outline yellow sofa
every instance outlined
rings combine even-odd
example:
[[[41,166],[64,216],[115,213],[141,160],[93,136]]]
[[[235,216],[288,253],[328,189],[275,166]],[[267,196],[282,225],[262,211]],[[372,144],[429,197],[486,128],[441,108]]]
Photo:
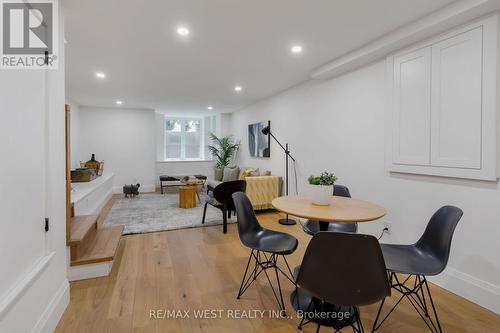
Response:
[[[275,198],[281,196],[282,180],[281,176],[274,176],[248,176],[244,178],[247,182],[246,193],[252,203],[254,210],[261,210],[273,208],[271,202]],[[213,190],[217,185],[221,183],[220,181],[212,180],[208,180],[207,183],[208,190]]]
[[[254,210],[260,210],[273,208],[270,202],[281,195],[282,181],[280,176],[252,176],[250,177],[246,177],[245,179],[247,183],[246,189],[246,193],[250,200],[253,206]]]

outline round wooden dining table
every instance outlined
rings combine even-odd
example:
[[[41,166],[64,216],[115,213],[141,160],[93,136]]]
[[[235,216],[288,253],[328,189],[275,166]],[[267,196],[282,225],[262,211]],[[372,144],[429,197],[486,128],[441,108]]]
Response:
[[[315,205],[307,196],[295,195],[289,195],[276,198],[272,200],[273,207],[278,210],[287,214],[312,220],[320,221],[320,230],[328,230],[328,222],[364,222],[373,221],[381,218],[386,214],[386,210],[382,207],[373,203],[357,199],[337,196],[332,196],[330,205],[325,206]]]

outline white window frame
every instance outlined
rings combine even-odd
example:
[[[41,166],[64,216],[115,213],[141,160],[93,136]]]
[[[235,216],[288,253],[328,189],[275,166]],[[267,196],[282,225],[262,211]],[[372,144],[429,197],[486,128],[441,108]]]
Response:
[[[204,119],[201,117],[186,117],[164,116],[164,125],[169,120],[181,120],[181,151],[180,158],[167,158],[167,130],[165,127],[163,137],[164,143],[164,147],[163,152],[165,161],[199,161],[204,160],[205,151],[204,146],[205,146],[204,129]],[[185,128],[185,123],[190,120],[200,121],[200,153],[199,158],[186,158],[185,155],[186,135]]]

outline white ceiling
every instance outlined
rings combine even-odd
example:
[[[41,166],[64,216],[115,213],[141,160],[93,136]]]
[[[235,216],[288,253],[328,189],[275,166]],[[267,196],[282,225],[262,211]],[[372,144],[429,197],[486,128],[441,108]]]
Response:
[[[212,104],[215,112],[230,112],[286,89],[308,79],[312,69],[455,1],[451,0],[208,0],[153,0],[143,1],[121,0],[65,0],[66,67],[66,90],[69,98],[80,105],[114,107],[116,98],[124,101],[123,107],[152,108],[162,112],[185,113],[211,112],[205,108]],[[174,33],[179,23],[188,26],[192,34],[185,41]],[[300,56],[290,54],[290,47],[295,41],[304,45],[304,52]],[[96,80],[95,71],[104,71],[108,77],[104,80]],[[238,83],[245,89],[239,95],[232,90]]]

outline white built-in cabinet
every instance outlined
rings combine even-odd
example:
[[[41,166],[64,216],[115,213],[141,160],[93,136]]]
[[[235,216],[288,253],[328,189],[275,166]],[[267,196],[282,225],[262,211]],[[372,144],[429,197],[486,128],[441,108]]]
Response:
[[[401,51],[387,58],[388,114],[387,166],[388,171],[485,180],[497,180],[497,103],[498,21],[495,15]]]

